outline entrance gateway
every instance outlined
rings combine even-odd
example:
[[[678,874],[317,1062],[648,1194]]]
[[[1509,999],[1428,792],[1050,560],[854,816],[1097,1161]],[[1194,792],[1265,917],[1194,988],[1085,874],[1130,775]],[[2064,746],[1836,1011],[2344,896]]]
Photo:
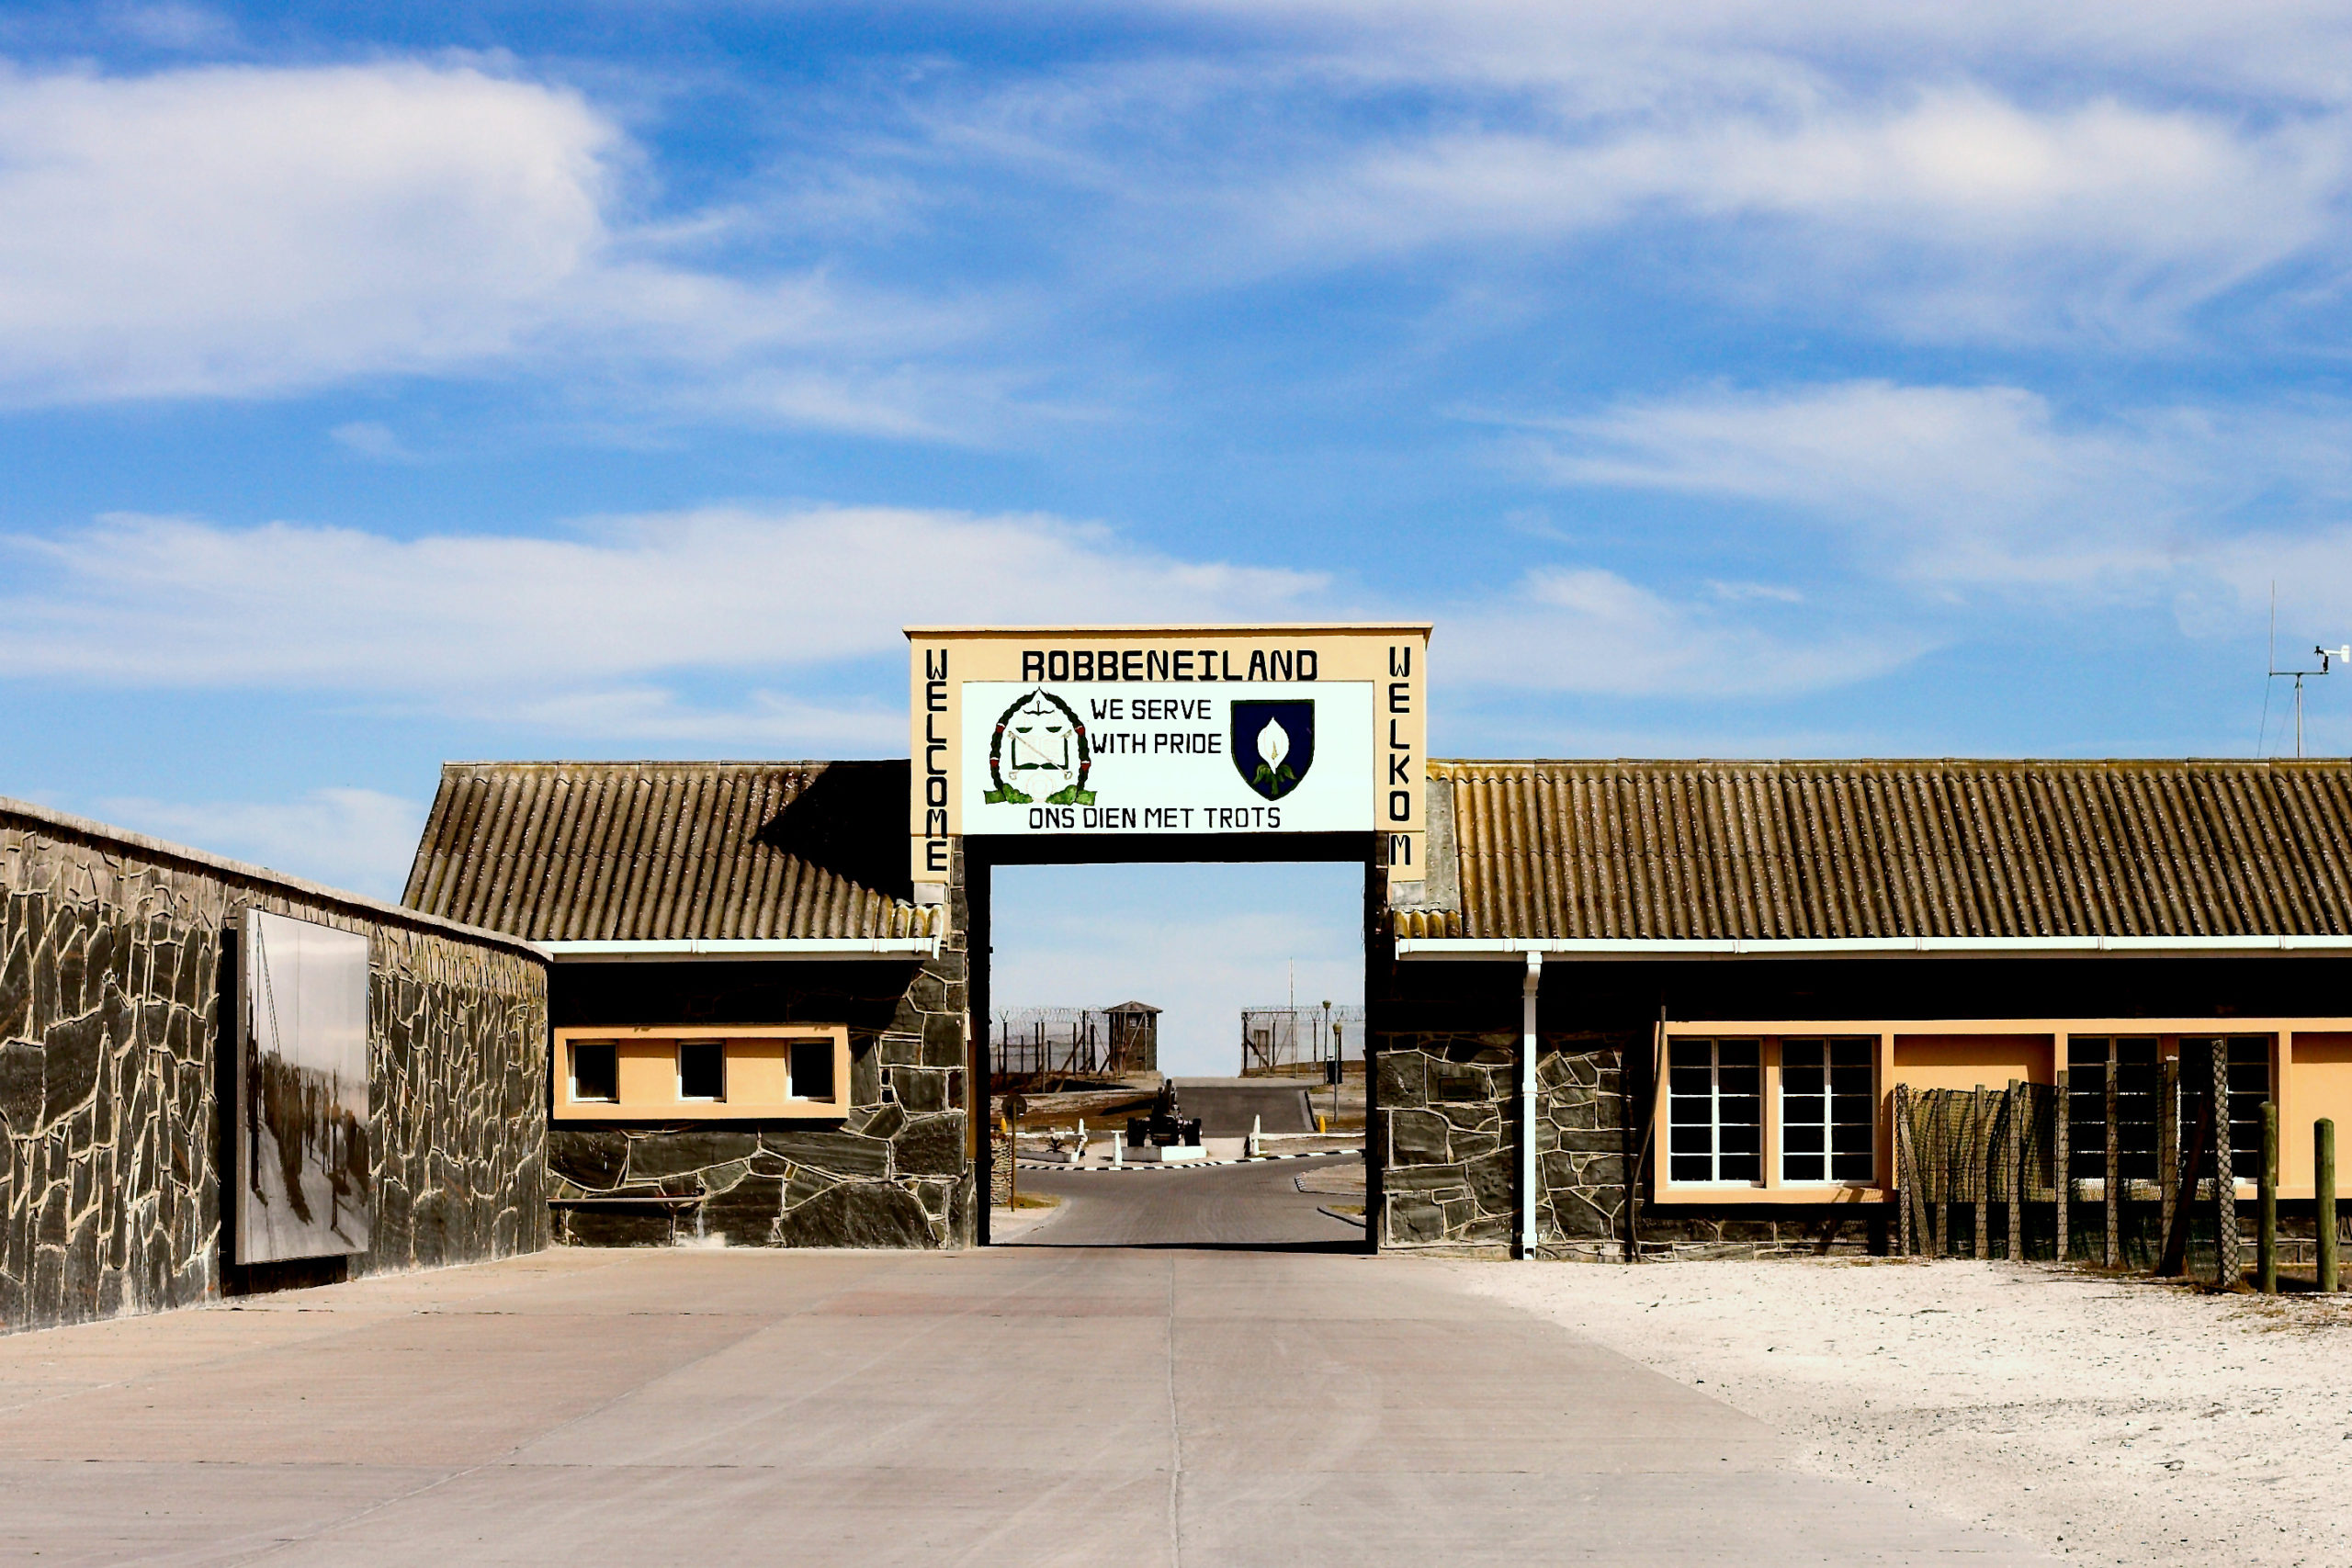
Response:
[[[1367,919],[1382,918],[1388,904],[1417,904],[1427,874],[1426,673],[1430,622],[1256,626],[907,627],[910,656],[910,851],[914,900],[920,906],[963,904],[971,964],[968,1019],[989,1018],[989,874],[997,864],[1312,860],[1361,863],[1365,870]],[[971,1149],[980,1192],[989,1190],[988,1052],[972,1051]],[[978,1240],[988,1241],[988,1204],[978,1204]]]

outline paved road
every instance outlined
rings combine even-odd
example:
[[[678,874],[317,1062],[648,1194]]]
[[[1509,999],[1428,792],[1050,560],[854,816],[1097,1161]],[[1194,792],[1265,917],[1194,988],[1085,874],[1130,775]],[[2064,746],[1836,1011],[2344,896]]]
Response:
[[[1033,1246],[962,1255],[584,1250],[268,1298],[249,1304],[0,1339],[0,1562],[232,1564],[914,1564],[1257,1565],[1927,1563],[2038,1562],[2020,1548],[1910,1509],[1897,1495],[1795,1474],[1772,1434],[1713,1401],[1539,1321],[1465,1292],[1430,1264],[1321,1252]],[[1105,1177],[1148,1201],[1152,1184],[1220,1177]]]
[[[1209,1137],[1245,1136],[1252,1131],[1252,1117],[1259,1118],[1261,1131],[1270,1134],[1307,1133],[1316,1129],[1305,1080],[1273,1081],[1238,1078],[1180,1078],[1173,1080],[1183,1115],[1203,1121],[1203,1134]]]
[[[1363,1229],[1320,1213],[1320,1206],[1356,1200],[1300,1193],[1295,1182],[1304,1171],[1361,1162],[1357,1156],[1343,1156],[1329,1159],[1283,1159],[1259,1164],[1197,1168],[1061,1171],[1023,1168],[1019,1175],[1023,1192],[1059,1196],[1066,1211],[1014,1241],[1015,1246],[1265,1248],[1283,1251],[1362,1252]]]

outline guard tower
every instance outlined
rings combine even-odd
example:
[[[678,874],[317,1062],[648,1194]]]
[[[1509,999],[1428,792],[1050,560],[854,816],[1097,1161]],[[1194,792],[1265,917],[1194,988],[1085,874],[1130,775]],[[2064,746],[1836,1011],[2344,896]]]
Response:
[[[1157,1021],[1162,1010],[1131,999],[1105,1010],[1108,1025],[1109,1070],[1121,1075],[1157,1071]]]

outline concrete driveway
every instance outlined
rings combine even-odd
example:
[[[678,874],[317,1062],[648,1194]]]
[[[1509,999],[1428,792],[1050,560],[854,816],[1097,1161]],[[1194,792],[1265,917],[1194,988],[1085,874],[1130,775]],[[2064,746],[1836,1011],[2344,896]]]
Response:
[[[1433,1268],[1342,1253],[1037,1245],[957,1255],[696,1251],[568,1252],[0,1341],[0,1562],[345,1564],[1182,1564],[1875,1563],[2038,1562],[2023,1548],[1923,1513],[1892,1493],[1795,1474],[1772,1434],[1718,1403],[1511,1309],[1462,1293]],[[1219,1179],[1206,1172],[1093,1179],[1135,1187]]]

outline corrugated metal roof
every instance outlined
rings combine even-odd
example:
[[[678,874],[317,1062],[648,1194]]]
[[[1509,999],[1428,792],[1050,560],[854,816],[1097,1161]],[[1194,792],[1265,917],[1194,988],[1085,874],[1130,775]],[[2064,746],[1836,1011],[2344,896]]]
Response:
[[[2337,761],[1920,760],[1792,761],[1435,761],[1431,778],[1450,781],[1460,874],[1460,910],[1400,910],[1398,935],[1547,938],[1754,938],[2352,935],[2352,764]]]
[[[911,905],[907,840],[908,763],[886,762],[569,762],[447,764],[402,901],[412,908],[537,941],[902,937],[938,934],[938,909]]]

